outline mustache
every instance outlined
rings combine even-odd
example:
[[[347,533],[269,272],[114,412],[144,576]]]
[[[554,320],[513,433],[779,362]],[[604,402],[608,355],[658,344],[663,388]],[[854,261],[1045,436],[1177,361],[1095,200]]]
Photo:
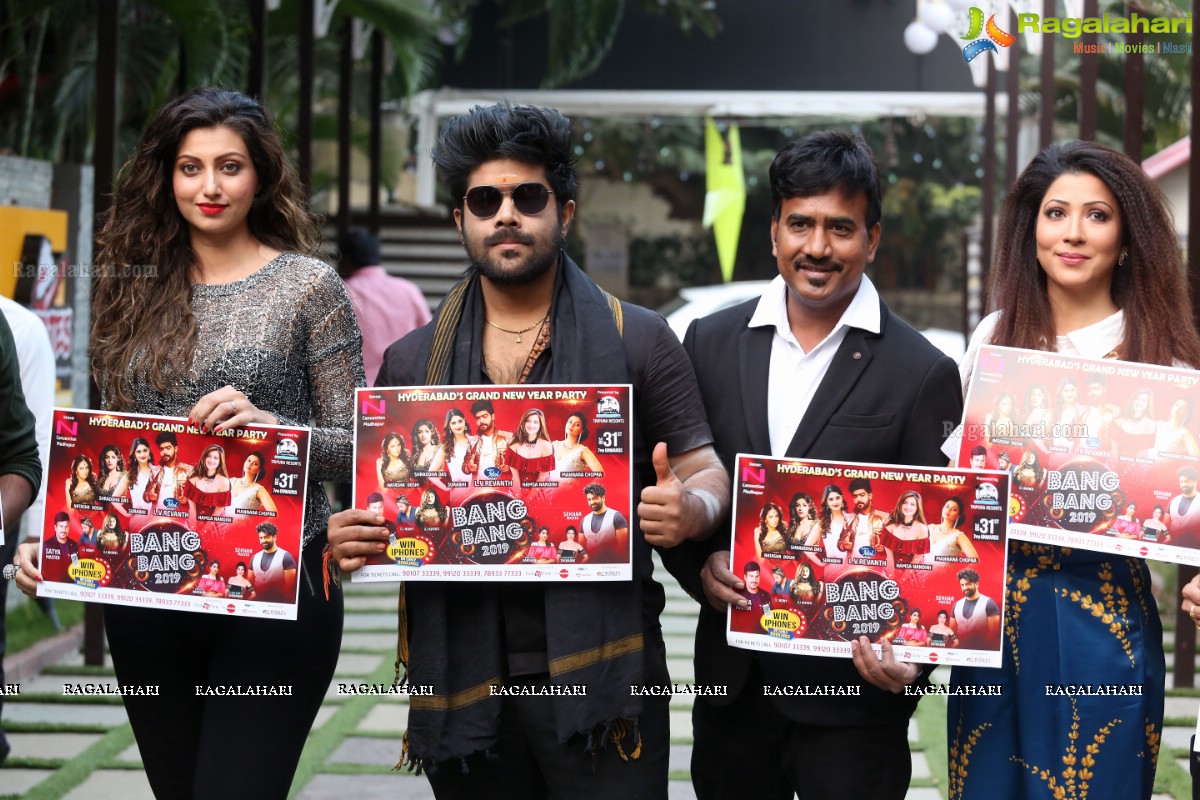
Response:
[[[536,242],[533,236],[511,228],[504,228],[485,238],[484,243],[487,246],[492,246],[503,243],[517,243],[527,245],[532,245]]]
[[[843,264],[836,262],[820,262],[805,258],[801,258],[796,260],[792,263],[797,270],[804,269],[810,269],[828,271],[836,273],[842,273],[845,268]]]

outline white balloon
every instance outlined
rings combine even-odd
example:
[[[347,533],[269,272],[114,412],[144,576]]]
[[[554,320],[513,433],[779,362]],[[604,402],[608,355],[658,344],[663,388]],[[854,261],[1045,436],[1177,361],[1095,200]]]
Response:
[[[919,21],[937,34],[946,33],[955,21],[955,12],[945,2],[931,2],[927,1],[922,6],[918,15]]]
[[[913,53],[919,55],[927,54],[933,51],[937,44],[938,34],[927,26],[918,21],[914,21],[905,28],[903,35],[905,46]]]

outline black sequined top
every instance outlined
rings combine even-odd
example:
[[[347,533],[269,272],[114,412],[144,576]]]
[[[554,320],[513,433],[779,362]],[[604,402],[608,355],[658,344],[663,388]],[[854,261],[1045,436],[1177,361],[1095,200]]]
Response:
[[[199,398],[228,384],[245,394],[255,406],[276,416],[281,424],[311,426],[309,477],[303,544],[324,535],[330,508],[320,482],[350,480],[354,389],[365,384],[361,353],[361,333],[342,281],[331,267],[317,259],[285,252],[254,273],[240,280],[218,285],[192,284],[192,309],[198,321],[198,339],[188,377],[166,393],[159,393],[149,381],[132,380],[133,413],[185,417]]]

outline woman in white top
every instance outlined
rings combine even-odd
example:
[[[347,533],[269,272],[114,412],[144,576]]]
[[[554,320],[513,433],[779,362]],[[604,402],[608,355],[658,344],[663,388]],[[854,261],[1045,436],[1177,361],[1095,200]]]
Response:
[[[964,557],[978,560],[978,554],[969,536],[959,528],[964,515],[965,507],[961,497],[950,497],[943,506],[941,523],[929,526],[930,543],[929,562],[935,564],[937,557]]]
[[[1078,402],[1079,390],[1077,382],[1072,377],[1064,377],[1060,383],[1053,410],[1052,425],[1053,445],[1064,448],[1072,448],[1084,432],[1083,420],[1085,416],[1085,408]]]
[[[1194,435],[1188,430],[1192,417],[1192,408],[1190,400],[1186,398],[1179,398],[1172,406],[1167,419],[1157,423],[1154,448],[1157,453],[1166,453],[1180,455],[1200,456],[1200,448]]]
[[[261,511],[276,512],[277,508],[269,492],[258,482],[263,473],[264,457],[260,451],[253,451],[245,458],[242,476],[231,480],[231,508]]]
[[[463,462],[471,443],[469,424],[464,413],[456,408],[452,408],[446,413],[442,442],[442,449],[430,465],[429,471],[435,473],[446,472],[451,482],[468,482],[469,476],[463,471]],[[443,489],[441,481],[431,478],[431,482]]]
[[[845,513],[844,495],[839,486],[830,484],[824,488],[821,503],[817,530],[825,549],[825,559],[837,562],[844,562],[851,543],[846,542],[843,548],[843,534],[847,527],[852,525],[852,517]]]
[[[128,460],[129,466],[129,478],[127,482],[129,505],[132,511],[127,511],[123,505],[114,505],[115,509],[125,517],[135,514],[144,515],[137,528],[144,525],[155,504],[144,497],[145,491],[159,469],[154,463],[154,457],[148,441],[141,437],[136,437],[132,442]]]
[[[555,459],[555,468],[550,477],[561,482],[570,481],[582,477],[602,477],[604,470],[597,457],[585,443],[589,437],[589,430],[584,414],[576,412],[569,415],[565,423],[563,440],[553,442],[553,451]],[[562,473],[593,473],[585,476],[575,475],[564,478]]]
[[[950,790],[966,800],[1025,800],[1053,795],[1043,774],[1058,774],[1065,754],[1089,747],[1089,797],[1094,800],[1150,797],[1163,717],[1165,667],[1160,623],[1145,560],[1013,540],[1010,545],[1002,666],[998,670],[955,666],[951,679],[955,685],[1000,684],[1002,697],[949,697],[948,720]],[[1190,322],[1192,313],[1177,241],[1164,196],[1138,165],[1120,153],[1092,142],[1072,142],[1047,149],[1032,161],[1008,193],[996,238],[997,248],[989,275],[989,303],[995,310],[979,324],[961,366],[966,386],[976,352],[987,344],[1163,365],[1200,365],[1200,339]],[[1136,697],[1047,696],[1046,684],[1135,684],[1144,690]],[[1056,422],[1065,421],[1073,405],[1064,394]],[[1051,453],[1050,470],[1067,459],[1062,453]]]

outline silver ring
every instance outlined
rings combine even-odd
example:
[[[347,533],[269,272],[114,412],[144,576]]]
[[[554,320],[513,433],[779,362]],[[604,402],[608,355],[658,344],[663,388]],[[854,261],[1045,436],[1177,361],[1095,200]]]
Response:
[[[15,562],[5,565],[1,573],[4,581],[12,581],[15,577],[19,569],[18,565]]]
[[[232,410],[236,415],[237,411],[237,404],[235,400],[233,400],[229,401]]]

